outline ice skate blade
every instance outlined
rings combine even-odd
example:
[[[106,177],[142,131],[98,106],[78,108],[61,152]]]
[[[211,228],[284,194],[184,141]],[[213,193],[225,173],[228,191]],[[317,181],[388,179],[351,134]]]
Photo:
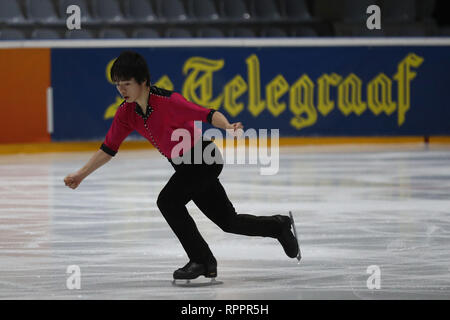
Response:
[[[181,279],[176,279],[172,280],[172,285],[180,287],[201,287],[219,285],[224,283],[222,281],[218,281],[213,278],[208,281],[207,278],[201,279],[196,278],[198,279],[187,280]]]
[[[299,252],[296,258],[299,261],[296,263],[300,264],[301,258],[302,258],[301,253],[299,238],[298,237],[296,228],[294,219],[291,211],[289,211],[289,215],[291,220],[291,224],[294,234],[295,237],[297,241],[299,248]]]

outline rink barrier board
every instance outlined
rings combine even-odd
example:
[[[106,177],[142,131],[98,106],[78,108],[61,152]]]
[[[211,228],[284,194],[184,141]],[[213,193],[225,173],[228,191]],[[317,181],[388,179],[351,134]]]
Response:
[[[112,103],[109,107],[116,107],[119,101],[116,96],[115,102],[109,100],[114,100],[114,95],[117,95],[113,86],[105,80],[105,76],[108,72],[107,68],[103,67],[95,69],[96,65],[106,65],[105,61],[90,57],[100,55],[105,53],[113,58],[121,51],[117,48],[157,48],[163,50],[168,48],[175,49],[183,46],[182,50],[175,51],[166,51],[177,56],[172,60],[176,62],[178,71],[181,75],[181,66],[183,62],[186,64],[191,59],[184,60],[184,56],[179,59],[176,58],[184,51],[187,51],[193,48],[201,48],[207,51],[212,49],[212,47],[228,48],[229,47],[233,48],[232,53],[237,50],[237,56],[236,60],[247,60],[235,63],[234,59],[225,59],[226,66],[235,64],[231,69],[231,75],[241,73],[245,79],[245,71],[242,66],[248,65],[259,66],[261,62],[261,79],[258,79],[261,84],[260,92],[254,96],[259,96],[264,100],[266,96],[263,88],[276,72],[280,72],[282,77],[284,72],[288,70],[288,65],[284,65],[282,69],[278,71],[271,70],[270,59],[277,56],[285,51],[293,48],[297,50],[294,53],[304,54],[305,50],[313,50],[313,54],[305,55],[312,61],[306,60],[309,64],[314,66],[322,60],[339,60],[340,56],[333,58],[332,55],[326,55],[327,59],[314,60],[313,56],[317,53],[323,54],[323,47],[343,48],[356,47],[350,50],[361,50],[358,47],[366,46],[375,50],[379,47],[389,47],[382,50],[391,50],[391,46],[393,49],[406,46],[420,48],[425,46],[427,50],[434,47],[443,47],[438,50],[448,50],[450,47],[450,38],[399,38],[391,39],[351,38],[327,39],[321,38],[319,39],[221,39],[201,39],[177,40],[169,39],[147,40],[80,40],[44,41],[14,41],[0,42],[0,48],[17,48],[7,50],[16,50],[21,47],[23,51],[36,50],[50,50],[51,57],[52,75],[52,90],[56,85],[56,91],[52,97],[56,110],[51,109],[48,118],[44,117],[47,113],[43,109],[41,113],[43,120],[41,120],[42,127],[46,125],[49,132],[53,132],[50,139],[54,142],[85,141],[99,140],[104,136],[112,118],[110,113],[108,118],[106,118],[105,105]],[[242,121],[246,126],[246,128],[273,128],[280,128],[280,133],[283,138],[291,136],[306,137],[323,136],[326,140],[326,136],[351,136],[355,138],[359,136],[412,136],[417,136],[428,135],[433,136],[450,134],[450,127],[443,123],[442,119],[446,118],[448,112],[441,106],[448,101],[443,101],[443,97],[437,97],[429,96],[433,97],[432,101],[422,98],[420,109],[425,110],[423,119],[421,114],[415,105],[414,126],[405,130],[397,130],[395,115],[390,119],[382,113],[380,117],[368,119],[367,113],[361,117],[356,110],[350,110],[351,122],[343,122],[344,116],[336,120],[336,114],[332,114],[321,123],[314,129],[311,124],[307,125],[301,124],[302,128],[294,130],[289,124],[289,120],[286,116],[287,111],[280,115],[272,115],[265,111],[259,114],[259,110],[253,111],[260,115],[251,115],[250,112],[242,112],[238,114],[235,121]],[[94,108],[103,104],[103,109],[92,112],[93,107],[89,106],[82,110],[83,104],[87,90],[81,90],[76,86],[87,84],[88,87],[102,83],[103,89],[100,90],[100,97],[98,101],[94,100],[92,104]],[[435,79],[431,76],[440,69],[435,66],[422,83],[417,85],[421,95],[424,96],[423,92],[431,92],[439,83],[445,81],[442,77],[442,71]],[[365,54],[359,61],[353,60],[347,57],[341,61],[341,65],[337,65],[342,72],[341,76],[344,77],[349,73],[353,73],[353,64],[349,65],[349,61],[355,61],[355,65],[362,62],[369,60],[370,55]],[[388,55],[382,59],[388,61],[379,61],[378,64],[382,66],[386,62],[390,65],[388,79],[378,79],[380,83],[384,81],[389,81],[394,82],[394,73],[397,71],[397,76],[400,77],[399,73],[396,69],[398,60],[393,61],[392,55]],[[360,67],[355,78],[349,81],[354,83],[360,81],[357,76],[359,75],[363,81],[364,90],[369,79],[367,75],[359,74],[367,66]],[[318,76],[302,64],[299,72],[308,75],[309,74],[314,82]],[[175,84],[175,89],[181,92],[183,78],[178,75],[178,78],[172,79]],[[224,88],[226,81],[230,80],[229,73],[224,76],[221,75],[220,83],[216,87]],[[39,135],[33,135],[34,140],[28,141],[0,141],[1,142],[38,142],[47,141],[39,138]],[[259,52],[260,51],[269,50],[266,59],[262,53],[260,57],[255,54],[248,55],[250,51]],[[299,119],[308,114],[307,108],[298,105],[296,109],[301,108],[303,113],[297,116]],[[236,115],[229,114],[228,109],[223,112],[222,108],[218,108],[228,117],[231,123]],[[430,109],[429,105],[437,105],[438,115],[424,109]],[[87,69],[90,71],[78,78],[76,72],[80,72],[81,69]],[[157,56],[164,56],[165,51],[152,51],[152,58],[155,52]],[[405,77],[414,77],[418,71],[412,68],[412,74],[404,74]],[[83,124],[84,133],[80,133],[78,124],[82,121],[86,123]],[[286,76],[290,87],[295,80],[291,74],[290,78]],[[330,64],[331,68],[326,71],[331,75],[337,70],[333,69],[334,64]],[[220,55],[222,50],[218,50],[219,52],[210,51],[210,55]],[[258,97],[254,101],[254,110],[258,108]],[[404,114],[400,115],[398,121],[405,121]],[[302,83],[304,89],[308,82],[306,77]],[[371,71],[374,74],[385,69],[375,69]],[[88,61],[91,65],[83,68],[85,61]],[[72,62],[78,59],[82,63],[78,65]],[[217,64],[218,59],[208,59]],[[270,73],[263,79],[263,72]],[[158,80],[158,72],[157,76],[152,78],[152,81]],[[441,69],[448,69],[445,63]],[[206,58],[199,64],[208,62]],[[297,47],[305,49],[298,52]],[[194,93],[189,99],[196,98]],[[433,126],[429,125],[430,121],[434,121]],[[204,104],[194,101],[200,104],[209,106],[207,102]],[[339,51],[345,53],[352,53],[349,51]],[[433,62],[432,55],[430,55],[430,61]],[[69,83],[73,75],[73,83]],[[199,83],[205,79],[197,79]],[[247,95],[251,95],[249,87]],[[430,86],[429,82],[437,83]],[[47,140],[50,135],[46,132]],[[54,62],[58,60],[59,55],[59,64]],[[405,111],[411,108],[406,106]],[[109,87],[105,89],[104,83]],[[283,97],[287,99],[288,93]],[[266,61],[265,68],[262,64]],[[60,109],[63,104],[65,109]],[[360,54],[356,52],[356,58]],[[408,116],[407,113],[407,120],[411,121]],[[246,104],[245,111],[248,111]],[[243,48],[248,48],[245,52]],[[86,50],[91,48],[91,52]],[[314,84],[317,89],[318,84]],[[69,87],[73,87],[71,92]],[[439,131],[434,129],[439,127]],[[398,54],[394,57],[399,58]],[[82,58],[78,57],[80,53]],[[194,61],[196,64],[200,61]],[[319,72],[326,72],[322,70]],[[284,117],[282,121],[280,119]]]
[[[399,37],[381,38],[383,37],[371,38],[358,37],[356,38],[344,37],[334,38],[321,37],[319,38],[299,38],[293,39],[279,38],[257,39],[258,38],[220,39],[209,38],[201,39],[125,39],[121,40],[105,39],[97,39],[69,40],[65,39],[57,40],[30,40],[0,41],[0,49],[5,48],[12,48],[16,49],[25,48],[98,48],[159,47],[203,47],[207,46],[222,47],[311,47],[344,46],[348,47],[357,46],[446,46],[450,45],[450,37]]]
[[[0,50],[0,74],[1,78],[0,93],[1,98],[0,135],[0,143],[43,142],[51,142],[50,135],[47,130],[47,100],[46,91],[50,84],[50,49],[46,48],[30,48],[26,49],[12,49]]]
[[[446,82],[450,71],[450,46],[362,46],[344,47],[338,46],[322,47],[316,46],[294,47],[210,47],[188,47],[178,48],[159,46],[147,48],[137,47],[129,48],[142,54],[149,63],[153,85],[180,92],[189,100],[203,106],[221,111],[232,122],[240,121],[247,127],[255,130],[277,128],[281,137],[298,136],[400,136],[450,135],[450,109],[447,108]],[[55,108],[54,113],[55,123],[51,141],[98,140],[104,136],[110,125],[115,112],[123,100],[109,77],[110,67],[122,48],[52,48],[52,82]],[[83,123],[83,131],[79,131],[79,123]]]
[[[416,137],[279,137],[279,146],[309,146],[342,145],[365,145],[401,144],[430,145],[443,145],[450,148],[450,136]],[[90,142],[59,142],[41,143],[19,144],[0,144],[0,154],[16,154],[25,153],[23,154],[58,152],[92,152],[98,150],[103,141],[92,141]],[[127,150],[156,150],[148,141],[124,141],[120,148],[119,152]],[[267,146],[271,146],[270,140],[262,142]],[[246,147],[256,142],[251,142],[246,139]],[[216,140],[217,145],[222,145],[222,140]],[[230,142],[225,141],[223,145],[227,146]],[[237,146],[237,142],[233,141],[234,145]]]

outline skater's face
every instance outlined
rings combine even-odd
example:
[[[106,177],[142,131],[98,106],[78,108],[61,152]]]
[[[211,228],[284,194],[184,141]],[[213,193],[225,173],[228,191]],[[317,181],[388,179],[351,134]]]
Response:
[[[146,81],[140,84],[136,82],[135,78],[130,78],[132,79],[126,80],[116,81],[115,83],[117,89],[123,98],[129,103],[135,102],[142,94],[144,94],[147,87],[146,85]]]

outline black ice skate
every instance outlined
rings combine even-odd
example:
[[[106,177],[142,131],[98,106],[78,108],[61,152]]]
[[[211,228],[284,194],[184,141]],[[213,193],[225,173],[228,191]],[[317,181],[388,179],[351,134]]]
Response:
[[[191,261],[183,267],[176,270],[173,274],[173,284],[183,286],[200,286],[220,284],[223,283],[214,279],[217,277],[217,263],[204,264],[193,262]],[[195,281],[191,282],[191,280],[197,279],[198,277],[203,275],[206,278],[211,278],[211,282],[207,282]]]
[[[297,242],[298,249],[298,253],[296,257],[298,261],[299,264],[302,257],[301,254],[299,239],[298,237],[296,228],[294,219],[291,211],[289,211],[289,215],[291,220],[292,227],[294,234],[295,237]]]
[[[293,213],[289,212],[289,217],[280,215],[274,216],[279,220],[282,225],[282,230],[278,238],[278,240],[281,244],[287,256],[291,258],[296,258],[299,262],[301,259],[301,254],[295,225],[292,214]],[[291,230],[292,227],[292,232]]]

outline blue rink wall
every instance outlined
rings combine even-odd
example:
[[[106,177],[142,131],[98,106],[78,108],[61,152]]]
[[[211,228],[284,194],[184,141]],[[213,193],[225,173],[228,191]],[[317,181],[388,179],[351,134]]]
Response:
[[[450,135],[450,58],[450,46],[320,46],[256,47],[180,47],[128,48],[142,54],[148,62],[152,84],[180,92],[188,99],[203,106],[219,110],[226,115],[231,122],[242,121],[247,129],[279,129],[281,137],[318,136],[419,136]],[[51,83],[53,90],[53,131],[51,137],[53,141],[90,140],[99,140],[103,139],[122,100],[108,76],[111,63],[125,48],[51,48]]]

